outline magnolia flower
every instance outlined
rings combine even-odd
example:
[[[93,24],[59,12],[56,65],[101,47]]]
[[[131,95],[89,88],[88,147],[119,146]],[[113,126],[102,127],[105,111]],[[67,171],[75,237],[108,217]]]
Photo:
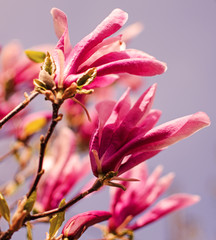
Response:
[[[12,41],[1,49],[0,62],[0,99],[1,103],[0,112],[0,118],[4,117],[8,112],[12,110],[15,106],[19,104],[23,96],[24,91],[33,90],[33,79],[38,76],[38,74],[40,71],[40,66],[37,64],[29,60],[23,52],[21,45],[16,41]],[[39,46],[34,49],[44,49],[45,46]],[[51,48],[51,46],[46,46],[46,50]],[[23,84],[25,84],[25,88],[23,92]]]
[[[95,28],[95,30],[85,37],[77,44],[72,48],[69,37],[67,18],[64,12],[60,11],[59,9],[53,8],[51,11],[53,18],[56,35],[60,39],[57,45],[53,56],[56,67],[55,78],[55,83],[58,89],[64,88],[65,89],[82,76],[87,70],[87,76],[92,77],[91,81],[84,80],[83,88],[88,89],[105,86],[110,84],[117,79],[119,73],[127,73],[142,76],[153,76],[159,74],[161,74],[166,71],[166,64],[157,60],[153,57],[141,51],[133,49],[126,49],[124,42],[122,40],[122,36],[120,35],[113,37],[109,37],[119,30],[125,23],[128,17],[127,13],[119,9],[113,10],[110,15]]]
[[[132,235],[134,230],[138,229],[172,212],[192,205],[199,201],[199,196],[182,193],[175,194],[161,200],[149,210],[147,209],[166,191],[173,181],[174,174],[170,173],[165,176],[160,178],[162,171],[162,167],[158,166],[149,177],[147,167],[144,163],[122,175],[126,178],[137,178],[141,181],[135,182],[121,182],[127,186],[127,191],[117,188],[111,188],[111,199],[110,212],[112,216],[109,220],[108,228],[105,231],[105,239],[125,239],[124,236],[128,235],[128,236]],[[148,211],[142,215],[138,215],[146,210]],[[135,218],[137,214],[139,217]],[[134,217],[135,220],[131,222]]]
[[[73,216],[75,217],[70,218],[64,227],[62,231],[63,236],[63,240],[65,238],[69,240],[75,240],[79,238],[84,232],[87,228],[97,223],[107,220],[111,217],[111,214],[109,212],[103,211],[90,211],[88,212],[83,213]]]
[[[72,131],[67,128],[63,128],[58,136],[55,141],[51,149],[50,155],[45,157],[44,163],[44,167],[45,173],[38,186],[37,195],[37,203],[39,210],[49,210],[57,207],[64,196],[85,176],[89,173],[90,168],[89,164],[89,160],[80,161],[78,157],[75,153],[76,142],[75,137]]]
[[[97,109],[99,116],[99,125],[92,138],[90,144],[90,157],[92,170],[95,176],[103,175],[109,172],[114,171],[118,175],[122,174],[140,163],[152,157],[167,147],[191,135],[197,131],[209,125],[210,121],[208,117],[205,113],[201,112],[179,118],[161,125],[154,127],[160,116],[161,112],[158,110],[151,110],[156,89],[156,83],[145,92],[144,92],[134,105],[131,107],[128,89],[117,103],[110,101],[103,102],[97,105]]]

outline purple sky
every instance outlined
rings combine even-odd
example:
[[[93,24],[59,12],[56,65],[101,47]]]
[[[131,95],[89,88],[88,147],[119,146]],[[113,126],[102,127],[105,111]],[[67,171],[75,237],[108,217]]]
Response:
[[[13,39],[19,39],[25,48],[44,43],[56,43],[57,40],[54,33],[50,11],[52,7],[57,7],[64,11],[68,16],[71,41],[73,45],[92,30],[115,8],[120,8],[129,13],[129,19],[127,25],[139,21],[144,24],[145,29],[129,46],[145,51],[168,64],[168,71],[161,76],[147,79],[148,85],[158,81],[158,87],[154,107],[162,110],[161,123],[172,119],[199,111],[204,111],[211,117],[212,125],[189,138],[169,148],[149,162],[150,169],[161,163],[164,167],[164,173],[175,172],[176,176],[171,192],[185,192],[201,195],[201,203],[182,211],[183,216],[195,219],[200,235],[191,236],[191,240],[215,240],[216,226],[216,147],[216,128],[215,123],[216,109],[213,105],[216,101],[216,83],[215,79],[216,59],[216,0],[185,0],[181,1],[165,0],[111,0],[107,1],[99,0],[88,1],[81,0],[77,1],[71,0],[43,0],[31,1],[25,0],[13,1],[1,1],[0,12],[0,44],[4,44]],[[135,240],[154,239],[167,240],[170,227],[174,214],[137,232]],[[91,210],[89,204],[81,203],[71,213],[75,212],[100,209],[109,206],[104,199],[106,193],[95,195]],[[45,239],[44,232],[39,233],[36,225],[35,230],[35,239]],[[94,233],[89,230],[83,239],[94,239]],[[13,239],[21,239],[21,233],[14,235]],[[69,218],[70,210],[67,215]]]

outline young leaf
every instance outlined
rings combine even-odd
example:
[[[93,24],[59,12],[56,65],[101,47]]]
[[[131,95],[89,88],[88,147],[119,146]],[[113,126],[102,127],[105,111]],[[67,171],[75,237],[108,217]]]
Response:
[[[36,119],[35,119],[30,122],[25,126],[24,131],[25,136],[28,136],[26,137],[30,136],[35,133],[42,129],[45,125],[46,125],[47,121],[45,117],[41,117]]]
[[[43,52],[30,50],[25,50],[25,53],[29,59],[33,61],[33,62],[40,63],[44,62],[44,60],[46,56],[47,55]]]
[[[33,191],[29,198],[27,200],[25,204],[24,209],[27,210],[28,213],[30,213],[33,207],[36,200],[36,195],[37,197],[36,191]]]
[[[77,80],[77,84],[78,88],[83,88],[81,87],[86,86],[90,84],[95,78],[97,74],[97,70],[96,68],[92,68],[88,70]]]
[[[35,79],[34,78],[33,83],[35,86],[36,87],[42,90],[46,91],[47,90],[46,87],[45,83],[39,80],[40,79]]]
[[[7,203],[3,195],[0,193],[0,216],[1,214],[10,225],[10,211]]]
[[[32,240],[32,226],[30,222],[26,222],[27,236],[27,240]]]
[[[63,222],[65,218],[65,211],[61,212],[60,212],[54,215],[50,220],[49,237],[49,239],[52,239],[57,233]],[[59,208],[65,205],[65,199],[64,199],[60,202],[59,207]]]

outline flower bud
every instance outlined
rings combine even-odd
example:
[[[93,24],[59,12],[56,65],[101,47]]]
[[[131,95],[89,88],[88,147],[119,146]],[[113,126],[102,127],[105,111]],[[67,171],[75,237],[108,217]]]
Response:
[[[69,219],[69,220],[64,227],[62,231],[63,237],[68,239],[71,240],[78,239],[84,232],[88,227],[105,220],[109,219],[111,216],[112,215],[108,212],[104,211],[90,211],[88,212],[82,213],[75,216]]]

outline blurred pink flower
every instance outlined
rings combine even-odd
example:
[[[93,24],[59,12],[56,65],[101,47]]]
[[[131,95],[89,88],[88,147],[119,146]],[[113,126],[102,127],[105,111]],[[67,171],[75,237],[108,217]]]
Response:
[[[134,105],[131,107],[129,95],[129,91],[126,91],[125,93],[117,103],[110,101],[105,101],[97,105],[97,109],[99,116],[99,126],[93,136],[90,143],[90,155],[92,170],[95,176],[101,174],[105,174],[111,171],[117,172],[119,175],[146,160],[152,157],[167,147],[191,135],[197,131],[209,125],[210,121],[206,113],[200,112],[180,118],[171,121],[156,127],[154,127],[160,116],[161,112],[158,110],[151,110],[156,89],[156,84],[155,84],[144,92]]]
[[[87,212],[76,215],[68,220],[64,227],[62,231],[63,237],[68,239],[70,240],[74,240],[79,238],[84,232],[87,228],[97,223],[107,220],[111,217],[111,214],[109,212],[103,211],[90,211],[88,212]]]
[[[57,137],[50,151],[50,155],[45,157],[44,165],[45,173],[40,182],[38,186],[37,195],[37,204],[40,210],[49,210],[57,207],[64,196],[81,180],[89,173],[90,169],[89,158],[82,161],[79,158],[75,153],[76,143],[75,135],[70,129],[65,127],[61,129],[60,133]]]
[[[135,182],[129,182],[123,181],[122,184],[127,186],[127,190],[123,191],[122,189],[116,188],[111,188],[111,203],[110,212],[112,216],[109,220],[108,232],[119,235],[124,232],[127,233],[127,230],[135,230],[144,226],[152,222],[157,220],[171,212],[187,207],[194,204],[200,200],[199,196],[182,193],[175,194],[161,200],[154,206],[142,215],[135,219],[135,217],[145,211],[166,191],[173,181],[174,175],[173,173],[170,173],[165,176],[160,178],[162,171],[162,167],[160,166],[157,167],[149,177],[148,174],[148,170],[146,164],[142,163],[142,164],[122,175],[122,177],[127,178],[137,178],[141,181]],[[132,218],[134,220],[131,222]]]
[[[53,18],[56,35],[60,38],[53,56],[56,64],[56,75],[55,79],[56,85],[60,88],[67,88],[89,69],[96,67],[97,73],[96,79],[84,88],[93,88],[107,86],[117,79],[119,73],[127,73],[142,76],[153,76],[159,74],[161,74],[166,71],[166,64],[157,60],[153,57],[141,51],[133,49],[126,49],[121,35],[109,38],[113,34],[119,30],[125,23],[128,17],[127,13],[119,9],[113,10],[109,16],[97,26],[95,30],[85,37],[76,45],[72,48],[69,38],[67,19],[66,15],[58,9],[54,8],[51,11]]]
[[[63,106],[65,114],[65,118],[67,122],[67,126],[68,126],[73,130],[76,135],[76,142],[79,148],[85,150],[83,149],[88,149],[90,139],[96,128],[97,128],[98,118],[96,111],[92,109],[89,109],[88,105],[89,105],[87,101],[89,100],[86,95],[82,94],[76,94],[76,99],[83,105],[88,108],[89,116],[90,114],[91,121],[89,121],[87,116],[85,112],[80,104],[70,99],[64,102]]]
[[[25,141],[31,137],[33,135],[38,132],[48,124],[52,117],[52,113],[48,111],[38,111],[40,112],[35,112],[27,115],[23,118],[17,120],[17,127],[13,129],[13,133],[14,132],[17,139],[21,141]]]
[[[23,94],[26,91],[33,91],[33,79],[37,77],[40,71],[40,65],[28,59],[23,50],[19,42],[13,41],[3,47],[0,52],[0,99],[1,103],[0,110],[0,118],[4,117],[8,113],[24,99]],[[38,46],[33,48],[42,50],[46,48],[50,50],[52,47],[50,45]]]

